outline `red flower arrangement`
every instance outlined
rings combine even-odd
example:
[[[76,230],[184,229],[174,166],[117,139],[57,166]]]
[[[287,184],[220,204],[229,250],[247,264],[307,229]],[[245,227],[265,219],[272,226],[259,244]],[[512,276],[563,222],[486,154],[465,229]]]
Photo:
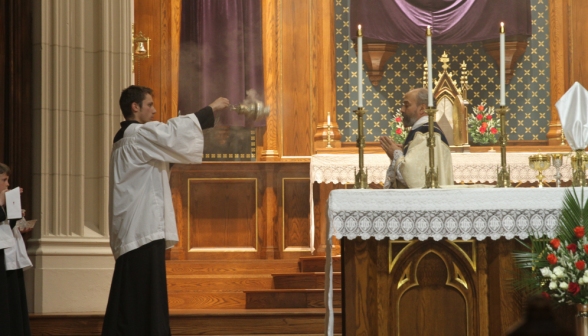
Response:
[[[468,118],[468,131],[471,139],[474,144],[482,145],[493,144],[497,142],[495,134],[500,131],[499,125],[497,121],[494,117],[494,108],[488,108],[483,104],[473,109],[475,114],[471,114]]]

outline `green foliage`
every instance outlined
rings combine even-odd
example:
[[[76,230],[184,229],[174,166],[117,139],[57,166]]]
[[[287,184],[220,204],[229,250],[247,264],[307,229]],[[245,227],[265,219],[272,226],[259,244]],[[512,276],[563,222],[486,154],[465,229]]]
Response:
[[[550,296],[559,304],[588,303],[588,271],[586,267],[588,260],[588,253],[586,248],[588,241],[584,233],[578,233],[573,230],[585,231],[588,226],[588,200],[584,199],[583,188],[580,196],[576,193],[576,189],[572,188],[565,192],[560,216],[556,230],[556,238],[552,240],[542,234],[530,234],[531,245],[518,240],[524,247],[524,251],[519,251],[512,254],[519,271],[519,276],[511,280],[514,289],[522,292],[527,295],[543,293]],[[576,286],[579,290],[574,292],[572,286]],[[573,251],[573,244],[577,251]]]

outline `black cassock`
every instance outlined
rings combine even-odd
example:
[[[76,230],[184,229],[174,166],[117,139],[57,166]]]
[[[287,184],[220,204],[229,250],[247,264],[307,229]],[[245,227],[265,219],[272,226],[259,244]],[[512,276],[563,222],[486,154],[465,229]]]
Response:
[[[115,268],[102,332],[102,336],[123,336],[171,335],[169,324],[169,311],[167,295],[165,260],[165,239],[160,239],[144,245],[121,256],[116,260]]]
[[[5,249],[0,249],[0,336],[31,336],[29,321],[27,303],[23,273],[22,269],[6,271]],[[0,209],[0,223],[6,219],[6,214],[5,209]],[[10,220],[11,229],[15,227],[17,220]]]

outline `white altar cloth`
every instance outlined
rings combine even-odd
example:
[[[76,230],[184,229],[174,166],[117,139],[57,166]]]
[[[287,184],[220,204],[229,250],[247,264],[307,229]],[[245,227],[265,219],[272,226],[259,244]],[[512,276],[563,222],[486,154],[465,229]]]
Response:
[[[334,183],[351,184],[355,183],[355,172],[358,168],[358,154],[319,154],[311,156],[310,169],[310,177],[311,189],[310,200],[311,214],[314,213],[313,189],[312,184],[316,182],[321,183]],[[494,183],[497,178],[497,167],[501,164],[500,153],[452,153],[454,179],[455,183],[479,183],[483,182]],[[507,153],[507,163],[511,172],[511,180],[515,182],[536,182],[538,173],[529,167],[528,157],[537,153]],[[363,159],[368,175],[368,183],[384,183],[386,178],[386,172],[390,164],[390,159],[384,154],[366,154]],[[563,181],[568,181],[572,179],[572,168],[569,158],[564,158],[564,164],[560,169]],[[552,166],[547,170],[543,172],[546,181],[551,181],[555,179],[556,169]],[[314,216],[310,216],[310,236],[311,250],[314,251]]]
[[[456,183],[496,182],[497,174],[497,168],[500,164],[500,152],[496,153],[452,153],[452,158],[454,177]],[[318,154],[311,157],[310,169],[311,181],[321,183],[337,183],[350,184],[355,183],[354,172],[358,167],[358,154]],[[507,153],[507,163],[511,171],[511,180],[515,182],[536,182],[538,173],[529,167],[528,157],[537,153]],[[386,172],[390,164],[390,159],[384,154],[365,154],[364,163],[368,173],[368,183],[385,183]],[[562,176],[562,181],[569,181],[572,177],[572,169],[569,158],[564,158],[564,164],[560,169]],[[556,169],[552,167],[543,172],[547,181],[555,180]]]
[[[386,238],[410,240],[417,238],[422,241],[431,238],[438,240],[445,238],[452,240],[459,238],[466,240],[473,238],[480,240],[490,237],[495,240],[503,237],[510,239],[517,237],[525,239],[530,232],[543,233],[552,237],[557,224],[564,193],[567,188],[511,188],[507,189],[489,188],[460,188],[450,189],[360,190],[348,189],[333,190],[328,198],[327,243],[325,275],[326,334],[332,336],[334,328],[332,277],[332,237],[354,239],[367,239],[374,237],[379,240]]]

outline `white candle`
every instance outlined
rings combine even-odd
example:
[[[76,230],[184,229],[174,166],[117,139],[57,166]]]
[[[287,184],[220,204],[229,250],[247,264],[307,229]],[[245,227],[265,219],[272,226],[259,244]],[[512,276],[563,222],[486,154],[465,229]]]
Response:
[[[433,72],[432,63],[433,65],[432,56],[432,36],[431,27],[427,26],[426,40],[427,44],[427,55],[428,77],[428,106],[433,108],[433,91],[432,93],[433,85]]]
[[[331,125],[330,112],[328,112],[327,121],[327,125]]]
[[[358,25],[357,39],[358,47],[357,49],[358,53],[358,96],[359,94],[358,103],[358,107],[363,107],[363,97],[362,91],[363,93],[362,82],[362,65],[363,61],[362,48],[362,36],[363,36],[362,32],[361,25]]]
[[[500,106],[506,106],[505,91],[506,86],[505,79],[505,31],[504,24],[502,21],[500,31],[500,85],[501,89],[500,94]]]

